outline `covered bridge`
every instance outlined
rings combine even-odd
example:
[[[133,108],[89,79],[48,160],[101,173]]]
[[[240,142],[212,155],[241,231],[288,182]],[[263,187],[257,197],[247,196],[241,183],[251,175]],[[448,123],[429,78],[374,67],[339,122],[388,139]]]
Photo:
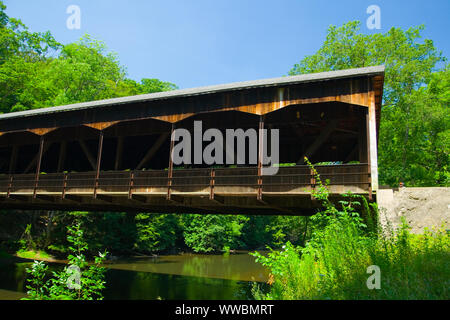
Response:
[[[68,210],[117,211],[264,214],[309,214],[318,205],[308,191],[315,187],[315,180],[309,167],[302,162],[305,156],[313,163],[322,163],[316,166],[323,180],[329,179],[329,187],[333,197],[349,190],[373,200],[378,187],[377,158],[377,144],[384,76],[384,66],[361,68],[235,83],[118,98],[0,115],[0,208]],[[231,128],[279,129],[280,165],[277,175],[262,176],[260,156],[256,165],[226,165],[218,166],[198,165],[174,166],[170,156],[173,145],[170,138],[174,128],[185,128],[192,131],[194,121],[202,120],[203,129],[216,128],[222,131]]]

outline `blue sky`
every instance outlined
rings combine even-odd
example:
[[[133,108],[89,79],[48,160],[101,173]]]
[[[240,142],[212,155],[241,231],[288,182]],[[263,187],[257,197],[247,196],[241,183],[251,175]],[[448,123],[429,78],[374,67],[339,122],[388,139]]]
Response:
[[[128,77],[137,80],[146,77],[172,82],[183,88],[282,76],[287,74],[291,67],[306,55],[314,53],[323,43],[329,24],[340,25],[351,20],[361,20],[363,33],[385,32],[392,26],[405,28],[425,23],[424,36],[435,41],[435,45],[448,58],[450,51],[449,37],[450,25],[450,1],[446,0],[395,0],[382,1],[378,0],[344,0],[336,1],[314,0],[281,0],[275,1],[253,0],[230,0],[226,1],[212,0],[166,0],[162,1],[140,0],[119,1],[112,0],[5,0],[8,16],[19,18],[33,31],[50,31],[59,42],[66,43],[77,41],[85,32],[107,43],[108,48],[118,54],[121,64],[127,67]],[[81,7],[81,30],[71,30],[66,27],[66,21],[69,16],[66,12],[67,7],[72,4]],[[367,7],[373,4],[381,8],[381,30],[369,30],[366,26],[366,21],[369,16],[366,12]]]

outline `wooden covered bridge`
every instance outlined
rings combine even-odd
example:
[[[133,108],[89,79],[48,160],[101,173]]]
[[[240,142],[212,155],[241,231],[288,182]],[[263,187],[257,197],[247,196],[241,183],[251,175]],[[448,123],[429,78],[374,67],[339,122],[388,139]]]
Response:
[[[65,210],[215,213],[262,214],[309,214],[317,204],[308,191],[316,186],[310,168],[302,162],[306,155],[312,163],[327,163],[315,166],[323,180],[329,179],[329,187],[333,196],[348,191],[374,198],[377,188],[377,141],[384,77],[384,66],[362,68],[202,87],[83,103],[0,115],[0,208]],[[174,166],[170,156],[174,143],[169,139],[175,127],[193,130],[193,121],[202,120],[204,129],[216,128],[222,131],[232,128],[278,128],[280,135],[280,166],[277,175],[265,176],[261,174],[261,160],[255,165],[236,165],[208,166],[203,164]]]

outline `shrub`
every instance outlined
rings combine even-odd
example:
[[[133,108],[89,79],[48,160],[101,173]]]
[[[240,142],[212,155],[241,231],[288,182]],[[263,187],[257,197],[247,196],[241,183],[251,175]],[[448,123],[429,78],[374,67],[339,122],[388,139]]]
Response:
[[[313,195],[321,201],[325,209],[313,217],[314,229],[311,240],[303,247],[296,247],[288,242],[281,251],[271,251],[266,257],[258,253],[253,253],[257,261],[270,269],[271,273],[269,281],[272,290],[267,294],[262,294],[258,289],[253,290],[256,299],[444,299],[449,300],[448,288],[450,284],[450,236],[444,229],[428,231],[421,235],[410,234],[406,223],[391,237],[384,236],[382,232],[368,232],[367,226],[355,211],[355,203],[351,201],[342,201],[340,211],[328,200],[328,191],[317,174],[316,179],[319,183],[319,188]],[[369,276],[367,267],[377,265],[381,272],[380,289],[368,289],[367,282]],[[377,225],[375,220],[372,224]]]
[[[84,234],[81,228],[81,223],[77,222],[75,225],[67,227],[68,233],[67,239],[70,244],[69,248],[68,263],[70,265],[64,267],[63,271],[57,272],[53,272],[53,278],[46,280],[48,267],[44,262],[34,261],[32,268],[27,270],[31,277],[28,281],[27,289],[28,299],[35,300],[73,300],[85,300],[104,299],[101,292],[105,285],[104,276],[106,269],[100,266],[105,259],[107,253],[100,254],[95,259],[94,263],[89,265],[84,254],[85,251],[88,250],[88,246],[84,239]]]

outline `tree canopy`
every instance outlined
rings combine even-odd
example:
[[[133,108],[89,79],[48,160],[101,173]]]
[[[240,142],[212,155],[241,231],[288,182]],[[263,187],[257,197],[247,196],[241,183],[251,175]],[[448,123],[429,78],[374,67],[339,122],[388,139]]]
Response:
[[[445,66],[446,61],[441,52],[436,49],[432,40],[422,38],[421,33],[425,26],[412,27],[407,30],[393,27],[388,32],[369,35],[360,33],[360,21],[353,21],[338,27],[330,25],[325,41],[322,46],[315,54],[305,57],[289,71],[290,75],[381,65],[385,65],[386,69],[379,139],[379,161],[380,183],[396,186],[400,182],[405,182],[407,186],[420,186],[449,185],[450,180],[449,173],[450,157],[448,143],[450,138],[449,103],[449,68]]]
[[[0,0],[0,113],[27,110],[117,97],[172,90],[178,88],[174,84],[156,79],[143,79],[139,82],[126,78],[126,68],[121,65],[116,54],[109,52],[105,44],[86,35],[76,42],[63,45],[55,40],[51,33],[30,32],[26,26],[19,20],[8,17],[5,12],[6,8]]]

